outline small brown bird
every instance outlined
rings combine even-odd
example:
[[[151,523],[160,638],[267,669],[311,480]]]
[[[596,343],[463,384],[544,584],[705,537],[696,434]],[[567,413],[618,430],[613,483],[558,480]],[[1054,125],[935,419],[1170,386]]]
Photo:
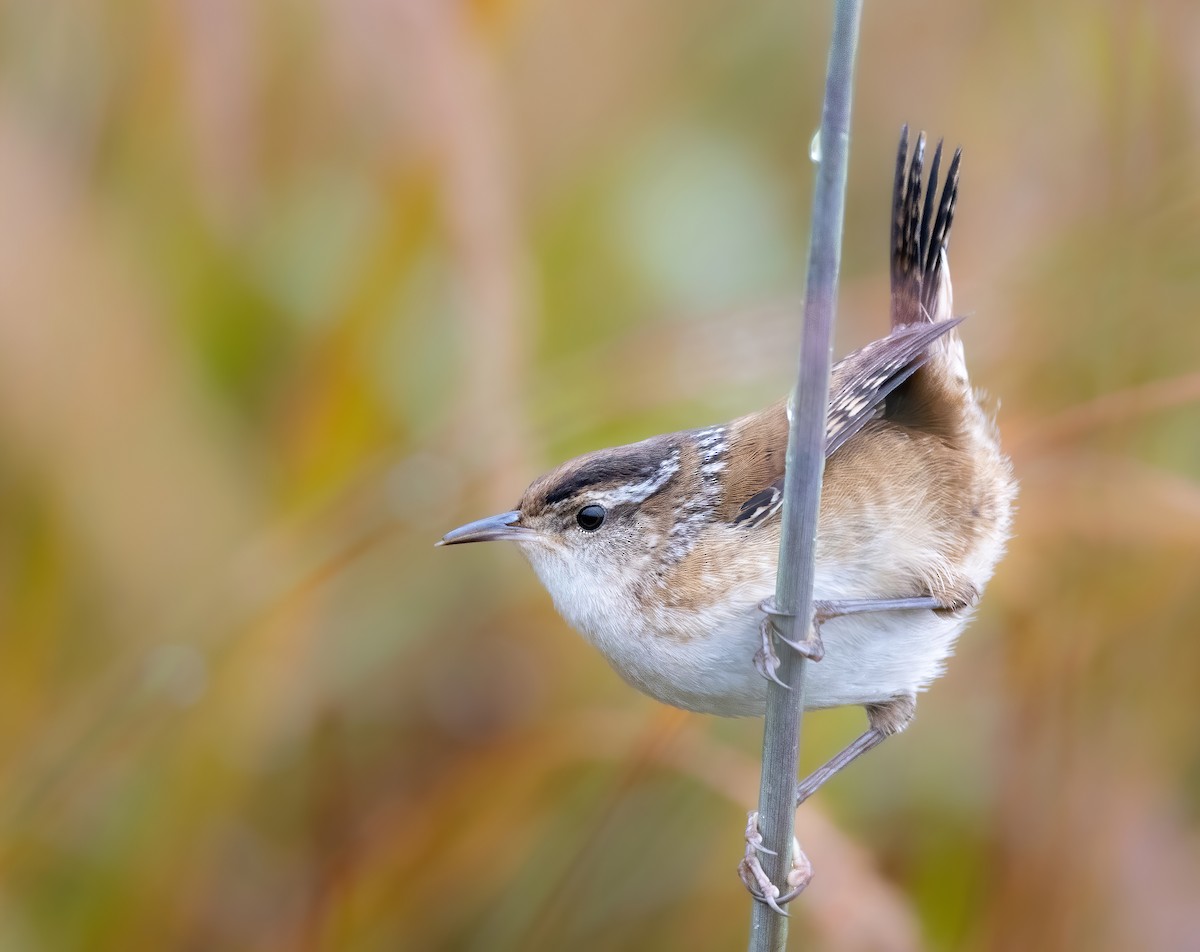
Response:
[[[800,648],[818,663],[807,668],[806,707],[865,706],[869,730],[798,787],[801,801],[842,766],[910,723],[917,694],[938,677],[1006,546],[1016,489],[1010,463],[1000,450],[997,431],[969,382],[952,301],[946,246],[958,191],[961,149],[954,154],[939,201],[934,202],[942,150],[939,142],[922,202],[923,133],[909,163],[907,126],[902,133],[896,167],[891,236],[891,333],[841,360],[833,367],[816,561],[814,633]],[[532,483],[514,510],[455,529],[440,544],[510,539],[524,552],[561,613],[631,685],[667,704],[719,715],[763,715],[767,677],[775,677],[774,629],[764,620],[776,582],[788,421],[785,401],[728,423],[659,436],[628,446],[600,450],[565,463]]]

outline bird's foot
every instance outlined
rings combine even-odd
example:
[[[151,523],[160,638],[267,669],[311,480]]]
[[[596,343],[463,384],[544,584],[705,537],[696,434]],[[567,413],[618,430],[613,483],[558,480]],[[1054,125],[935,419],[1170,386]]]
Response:
[[[827,603],[818,602],[814,603],[814,615],[807,636],[802,641],[793,641],[783,637],[774,619],[779,618],[795,618],[794,613],[782,611],[777,605],[773,596],[759,602],[759,608],[765,614],[764,631],[771,634],[785,644],[797,651],[809,660],[818,662],[824,657],[824,648],[820,633],[820,627],[829,617],[823,617],[820,608]],[[765,639],[768,644],[771,639]]]
[[[783,891],[770,880],[759,859],[759,853],[775,855],[773,851],[764,846],[761,832],[758,826],[758,813],[750,812],[745,834],[746,844],[745,854],[738,868],[739,876],[753,897],[767,905],[781,916],[789,915],[782,907],[793,900],[806,888],[812,877],[812,867],[807,857],[801,849],[797,840],[793,837],[791,866],[786,876],[787,891]]]

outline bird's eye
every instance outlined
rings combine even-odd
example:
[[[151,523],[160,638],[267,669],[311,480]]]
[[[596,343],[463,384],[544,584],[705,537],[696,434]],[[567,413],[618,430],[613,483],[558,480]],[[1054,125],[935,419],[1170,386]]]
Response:
[[[579,510],[576,517],[578,525],[584,530],[590,532],[595,531],[601,527],[606,517],[606,512],[604,508],[598,505],[588,505]]]

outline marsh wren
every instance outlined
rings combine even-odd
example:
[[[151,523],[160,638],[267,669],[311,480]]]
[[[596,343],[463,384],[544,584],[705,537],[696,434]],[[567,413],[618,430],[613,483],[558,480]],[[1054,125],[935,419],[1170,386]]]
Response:
[[[862,704],[870,722],[868,731],[798,786],[800,802],[848,762],[910,723],[917,694],[938,677],[1006,546],[1016,486],[993,422],[970,384],[955,320],[946,247],[958,190],[961,149],[952,157],[939,200],[936,195],[942,147],[936,148],[923,201],[924,135],[919,136],[909,162],[907,126],[897,156],[891,228],[891,333],[836,363],[832,373],[816,560],[814,621],[809,637],[797,647],[818,663],[807,666],[805,704],[810,709]],[[732,422],[665,435],[580,456],[533,481],[514,510],[454,529],[439,544],[510,539],[524,552],[560,612],[633,686],[666,704],[719,715],[763,715],[767,677],[776,678],[778,637],[770,621],[779,555],[788,412],[783,401]]]

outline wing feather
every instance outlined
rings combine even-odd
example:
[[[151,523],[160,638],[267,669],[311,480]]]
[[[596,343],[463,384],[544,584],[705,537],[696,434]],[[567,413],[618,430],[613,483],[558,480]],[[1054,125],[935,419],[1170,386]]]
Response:
[[[838,362],[833,368],[831,395],[826,427],[826,460],[871,421],[882,414],[886,399],[928,360],[930,345],[965,320],[960,317],[932,324],[916,324],[899,327],[889,336],[873,342]],[[751,526],[761,524],[782,509],[784,479],[781,472],[770,484],[753,494],[742,504],[733,520],[734,524]]]

